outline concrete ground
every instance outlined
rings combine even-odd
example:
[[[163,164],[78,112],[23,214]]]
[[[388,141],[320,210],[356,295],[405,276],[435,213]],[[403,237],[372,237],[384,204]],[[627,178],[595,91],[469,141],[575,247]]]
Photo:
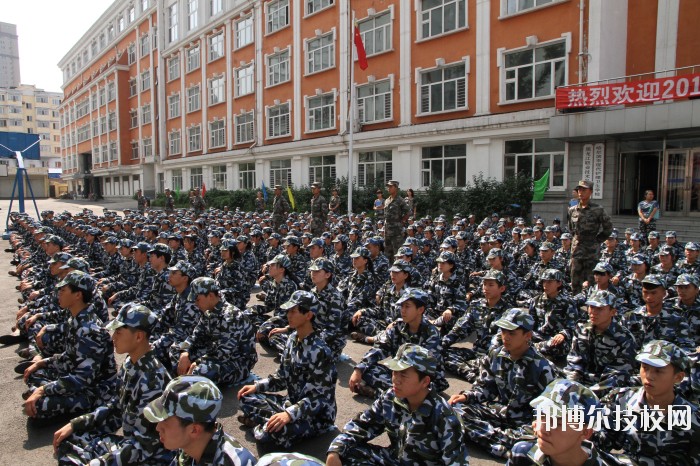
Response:
[[[15,353],[16,346],[0,347],[0,412],[4,413],[1,418],[0,427],[0,465],[19,464],[23,466],[42,466],[54,464],[52,444],[53,433],[60,425],[38,429],[29,426],[21,408],[22,400],[20,395],[25,388],[21,376],[14,373],[13,369],[20,359]],[[338,410],[336,425],[341,429],[347,421],[371,404],[371,400],[351,394],[347,385],[354,363],[358,361],[369,347],[349,341],[344,351],[351,359],[338,365],[339,378],[336,390]],[[10,253],[0,251],[0,334],[8,333],[14,322],[14,316],[18,307],[17,298],[21,295],[14,289],[19,280],[6,274],[12,267],[9,263],[12,257]],[[224,393],[225,399],[220,419],[226,430],[259,457],[269,451],[257,446],[250,429],[241,429],[237,421],[238,405],[235,395],[237,388],[225,388]],[[65,210],[75,212],[85,207],[92,209],[97,213],[106,207],[111,210],[120,210],[124,208],[135,208],[135,201],[130,200],[93,203],[86,201],[63,201],[48,199],[37,201],[39,211],[49,209],[59,212]],[[321,437],[299,443],[294,450],[324,459],[326,450],[336,433],[330,433]],[[253,371],[262,378],[277,368],[273,355],[258,345],[259,360]],[[472,444],[470,448],[470,463],[477,466],[503,464],[505,461],[495,461],[481,448]],[[448,377],[451,386],[446,393],[452,394],[469,387],[467,383],[453,377]],[[9,207],[9,201],[3,199],[0,203],[0,216],[4,223]],[[389,445],[385,434],[376,441],[380,445]],[[35,215],[32,203],[26,203],[27,211]],[[2,242],[1,251],[10,243]],[[12,210],[18,210],[16,202]]]

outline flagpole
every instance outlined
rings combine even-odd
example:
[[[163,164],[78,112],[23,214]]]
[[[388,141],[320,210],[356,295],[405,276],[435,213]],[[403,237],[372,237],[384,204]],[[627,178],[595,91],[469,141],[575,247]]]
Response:
[[[354,148],[355,104],[354,67],[354,40],[348,40],[350,51],[349,55],[350,67],[350,88],[349,125],[349,143],[348,166],[348,215],[351,219],[353,204],[352,200],[353,194],[353,176],[354,158],[353,154]],[[355,16],[352,10],[350,28],[351,33],[350,36],[354,38]]]

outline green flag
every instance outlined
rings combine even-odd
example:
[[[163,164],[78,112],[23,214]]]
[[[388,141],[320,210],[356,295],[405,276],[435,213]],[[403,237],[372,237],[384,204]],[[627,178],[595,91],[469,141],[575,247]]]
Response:
[[[544,194],[548,188],[549,182],[549,168],[540,179],[535,181],[534,184],[533,202],[540,201],[544,201]]]

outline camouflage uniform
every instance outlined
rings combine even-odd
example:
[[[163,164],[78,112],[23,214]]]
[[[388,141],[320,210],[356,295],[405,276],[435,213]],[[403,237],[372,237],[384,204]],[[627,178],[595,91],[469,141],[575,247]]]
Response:
[[[613,275],[623,273],[628,270],[627,257],[625,253],[625,250],[618,245],[612,253],[610,253],[606,250],[601,250],[600,255],[600,262],[604,262],[609,263],[613,270]]]
[[[690,336],[694,341],[696,347],[700,347],[700,295],[698,295],[694,303],[689,306],[684,304],[679,297],[673,298],[670,302],[672,309],[672,313],[679,316],[688,322],[690,329]],[[693,285],[697,287],[700,282],[700,277],[689,275],[681,275],[673,282],[677,285],[685,285],[683,286]]]
[[[691,351],[695,348],[693,339],[691,339],[689,324],[681,315],[673,312],[668,302],[665,301],[662,309],[658,315],[653,316],[647,315],[647,311],[646,306],[641,306],[636,309],[625,314],[622,319],[622,325],[630,330],[639,349],[646,343],[652,340],[666,340],[675,344],[687,351]]]
[[[384,229],[385,249],[385,253],[388,258],[393,259],[398,249],[403,243],[404,239],[403,224],[403,219],[409,214],[409,210],[403,198],[397,194],[395,198],[389,197],[384,202],[384,211],[385,224]],[[386,184],[395,183],[398,188],[397,182],[390,181]]]
[[[166,370],[152,352],[148,352],[134,363],[130,357],[126,358],[117,375],[117,393],[107,404],[98,408],[91,413],[80,416],[70,421],[74,433],[60,444],[58,450],[59,464],[72,464],[81,465],[89,462],[95,465],[160,464],[171,461],[173,454],[163,448],[154,425],[146,421],[143,415],[143,410],[148,403],[161,395],[169,378]],[[113,330],[121,326],[151,328],[155,325],[157,316],[142,306],[125,306],[118,315],[106,328]],[[121,428],[123,435],[115,433]]]
[[[213,276],[220,287],[222,295],[226,301],[241,309],[245,307],[250,298],[250,295],[245,288],[245,283],[241,278],[243,274],[240,262],[234,260],[231,262],[223,262],[220,267],[220,271]]]
[[[325,197],[319,194],[318,196],[313,196],[310,201],[310,211],[312,219],[311,222],[311,232],[314,237],[320,237],[324,230],[327,219],[329,207]],[[320,188],[320,183],[318,187]]]
[[[254,430],[255,439],[262,442],[272,442],[284,448],[290,448],[294,442],[304,438],[316,436],[333,428],[336,414],[335,387],[337,376],[335,364],[331,351],[318,334],[314,332],[302,340],[298,339],[296,330],[289,337],[281,359],[279,368],[275,373],[255,383],[256,393],[244,396],[240,401],[240,406],[245,416],[254,421],[257,425]],[[293,420],[277,432],[267,432],[263,427],[271,416],[285,410]],[[287,390],[287,396],[269,393]]]
[[[271,287],[267,292],[263,308],[255,308],[258,312],[257,316],[253,315],[254,321],[257,325],[257,332],[267,337],[270,331],[275,328],[286,327],[288,323],[286,314],[286,310],[281,308],[282,304],[288,301],[291,296],[297,289],[296,284],[291,280],[285,276],[282,281],[278,283],[270,279]],[[269,312],[273,311],[273,316],[262,322],[260,316],[260,311]],[[284,349],[284,342],[276,346],[280,352]]]
[[[346,344],[345,333],[346,324],[344,325],[348,320],[344,302],[339,291],[329,283],[324,289],[320,291],[315,287],[311,290],[316,296],[319,302],[319,311],[315,318],[315,328],[318,328],[321,336],[331,350],[333,356],[335,360],[339,359]]]
[[[357,322],[355,328],[367,336],[374,336],[385,329],[387,325],[399,318],[400,318],[400,311],[396,305],[396,303],[405,289],[397,290],[395,285],[388,281],[377,293],[378,302],[376,306],[361,309],[362,313]]]
[[[279,196],[275,196],[273,200],[272,211],[272,216],[273,224],[275,231],[279,231],[279,228],[281,224],[285,223],[286,219],[286,213],[290,211],[290,206],[287,200],[280,194]]]
[[[166,193],[165,200],[165,212],[168,213],[174,212],[174,199],[171,193]]]
[[[168,269],[164,267],[164,269],[154,274],[152,288],[149,290],[148,295],[141,303],[158,314],[161,315],[165,307],[172,299],[176,293],[173,287],[169,283],[168,279],[169,275]]]
[[[390,388],[379,396],[369,408],[346,424],[343,433],[337,436],[331,444],[328,451],[337,453],[346,465],[416,465],[427,466],[450,465],[468,465],[468,450],[463,440],[464,429],[459,419],[449,404],[439,395],[431,390],[416,411],[410,409],[406,400],[396,396],[394,389]],[[411,367],[430,376],[434,376],[437,361],[429,355],[428,350],[409,344],[404,344],[394,360],[394,370]],[[389,449],[367,443],[385,432],[388,433],[390,444]],[[413,352],[424,353],[416,357],[406,357],[400,354],[402,349],[411,352],[411,348],[419,348]]]
[[[591,202],[584,208],[580,203],[570,208],[568,212],[569,220],[569,229],[573,236],[571,270],[572,288],[575,294],[580,292],[583,281],[593,282],[593,269],[597,262],[599,244],[609,237],[612,230],[612,224],[610,218],[602,206]],[[580,181],[579,186],[592,190],[592,183],[585,181]]]
[[[572,299],[561,291],[557,296],[551,299],[543,292],[531,301],[529,311],[535,320],[535,327],[533,333],[533,341],[537,350],[545,356],[552,360],[557,360],[566,357],[571,347],[572,333],[578,318],[578,312]],[[558,345],[551,345],[550,340],[558,334],[564,335],[564,341]]]
[[[338,285],[338,289],[342,293],[346,303],[348,313],[351,317],[357,310],[373,306],[375,302],[375,297],[377,286],[376,280],[373,273],[366,269],[362,274],[355,271]]]

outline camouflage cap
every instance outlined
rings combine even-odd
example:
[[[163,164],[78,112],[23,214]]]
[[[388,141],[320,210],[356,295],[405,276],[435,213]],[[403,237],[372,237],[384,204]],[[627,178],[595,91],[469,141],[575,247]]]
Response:
[[[349,240],[347,236],[343,234],[339,234],[331,241],[334,243],[335,243],[339,242],[344,244],[346,246]]]
[[[652,231],[648,233],[647,238],[652,239],[660,239],[660,235],[658,231]]]
[[[665,233],[665,237],[668,238],[676,238],[677,236],[677,235],[676,231],[670,230]]]
[[[379,363],[393,371],[402,371],[412,367],[417,371],[428,375],[432,377],[437,373],[437,359],[425,348],[416,344],[404,343],[398,350],[395,357],[386,358]]]
[[[494,324],[499,327],[508,330],[515,330],[519,328],[522,328],[527,331],[533,330],[535,324],[534,319],[526,310],[518,308],[511,308],[498,320]]]
[[[408,236],[410,237],[406,237],[402,246],[409,246],[417,244],[418,238],[412,237]],[[374,237],[380,239],[381,241],[381,237]]]
[[[417,288],[406,288],[402,293],[401,297],[394,303],[400,306],[403,302],[413,299],[423,306],[427,306],[430,301],[429,295],[421,289]]]
[[[492,248],[489,252],[487,256],[487,259],[495,258],[500,257],[502,258],[503,257],[503,253],[502,249],[498,248]]]
[[[700,279],[697,274],[693,274],[683,273],[678,276],[674,284],[676,286],[694,285],[696,288],[700,288]]]
[[[85,259],[78,257],[72,257],[62,266],[59,268],[62,270],[72,269],[84,272],[86,273],[89,272],[89,263]]]
[[[658,274],[651,274],[645,276],[642,280],[642,285],[649,285],[658,287],[659,286],[666,288],[667,284],[665,278]]]
[[[51,243],[55,244],[60,247],[58,248],[63,248],[65,245],[65,241],[60,237],[56,235],[47,235],[44,239],[45,244],[46,243]]]
[[[288,310],[298,306],[315,314],[318,314],[319,308],[319,301],[315,294],[311,292],[302,290],[296,290],[290,297],[288,301],[280,305],[280,309],[284,310]]]
[[[350,256],[351,258],[355,258],[362,257],[369,259],[371,257],[371,253],[370,252],[367,248],[363,247],[357,247],[354,251]]]
[[[171,249],[166,245],[161,243],[157,243],[152,245],[152,246],[148,252],[151,253],[164,254],[168,254],[168,255],[172,254]]]
[[[115,245],[119,244],[119,240],[117,237],[113,236],[108,236],[104,239],[103,243],[111,244]]]
[[[545,251],[549,250],[554,251],[556,250],[556,248],[554,244],[550,242],[542,242],[539,248],[540,251]]]
[[[323,239],[321,238],[313,238],[309,243],[307,246],[307,248],[313,247],[314,246],[322,248],[324,248],[325,244]]]
[[[283,254],[279,254],[265,264],[269,265],[267,266],[275,264],[288,270],[291,266],[291,262],[290,258],[286,255]]]
[[[196,270],[194,266],[188,262],[184,260],[180,260],[173,266],[168,268],[169,271],[179,271],[183,274],[193,279],[196,274]]]
[[[131,246],[131,249],[136,249],[144,253],[150,252],[151,246],[149,243],[145,242],[139,242],[134,245]]]
[[[389,272],[403,272],[410,273],[412,267],[409,262],[408,262],[404,260],[397,260],[393,262],[392,266],[389,270]]]
[[[445,238],[440,246],[442,248],[457,248],[458,244],[456,238],[452,237],[449,237]]]
[[[71,254],[63,252],[56,252],[49,261],[49,264],[57,263],[61,263],[65,264],[73,257]]]
[[[237,240],[232,238],[226,238],[221,241],[219,249],[220,251],[224,251],[235,248],[237,245]]]
[[[299,238],[293,235],[290,235],[285,238],[285,243],[284,241],[283,246],[291,245],[296,246],[301,246],[301,242]]]
[[[308,270],[312,271],[323,270],[327,272],[334,273],[335,267],[332,261],[323,257],[321,257],[314,260],[309,267]]]
[[[393,180],[388,180],[386,184],[387,188],[389,186],[394,186],[398,188],[399,186],[399,181]]]
[[[672,246],[665,245],[660,248],[659,249],[658,256],[667,255],[675,256],[674,249]]]
[[[648,261],[647,257],[642,254],[636,254],[629,259],[630,264],[637,265],[645,264],[646,262],[648,265]]]
[[[190,301],[194,301],[198,295],[207,295],[212,292],[217,293],[221,290],[218,284],[214,279],[207,277],[198,277],[193,280],[190,285],[190,293],[188,297]]]
[[[126,238],[124,238],[120,240],[120,247],[125,247],[131,249],[133,248],[135,244],[133,240]]]
[[[407,246],[403,246],[398,249],[398,250],[394,257],[413,256],[413,250],[411,247]]]
[[[143,305],[132,303],[128,303],[122,307],[115,318],[103,327],[107,330],[115,330],[124,326],[143,330],[150,334],[158,321],[158,316],[147,307]]]
[[[633,241],[641,241],[642,237],[639,233],[635,232],[633,232],[630,236],[630,240]]]
[[[564,275],[560,270],[554,269],[546,269],[541,273],[540,278],[542,280],[553,280],[560,281],[560,282],[564,280]]]
[[[612,293],[607,290],[599,290],[585,302],[586,305],[594,307],[601,307],[610,306],[614,309],[616,307],[617,297]]]
[[[77,287],[78,289],[92,292],[96,285],[96,281],[87,273],[79,270],[75,270],[68,273],[60,282],[56,284],[56,288],[61,288],[67,285],[71,285]]]
[[[594,184],[592,181],[586,180],[580,180],[577,185],[574,189],[577,190],[580,188],[589,189],[593,189]]]
[[[325,462],[317,458],[303,454],[294,452],[292,453],[270,453],[266,454],[259,459],[257,463],[258,466],[324,466]]]
[[[151,422],[155,423],[163,421],[172,416],[176,416],[185,421],[206,423],[215,421],[222,405],[222,394],[216,385],[206,377],[196,376],[180,376],[169,382],[160,398],[149,403],[143,410],[144,416]]]
[[[594,266],[593,272],[607,273],[611,274],[614,272],[612,267],[609,263],[605,262],[598,262],[595,267]]]
[[[696,251],[700,251],[700,245],[696,242],[687,242],[685,246],[685,249],[688,250]]]
[[[450,262],[448,263],[456,264],[456,257],[454,253],[450,251],[443,251],[436,260],[436,262]]]
[[[497,281],[501,285],[506,285],[506,279],[505,275],[502,271],[495,269],[489,269],[483,277],[482,281],[487,280],[493,280]]]
[[[640,362],[659,368],[664,367],[670,364],[687,373],[690,368],[690,359],[684,351],[676,345],[665,340],[652,340],[644,345],[640,352],[635,359]]]
[[[315,183],[311,183],[310,186],[312,188],[321,188],[322,186],[323,185],[319,182],[313,182]]]
[[[598,397],[587,387],[577,382],[561,378],[552,381],[539,396],[533,399],[529,404],[539,412],[552,416],[561,417],[564,411],[576,411],[581,412],[585,421],[593,418],[600,407]]]

